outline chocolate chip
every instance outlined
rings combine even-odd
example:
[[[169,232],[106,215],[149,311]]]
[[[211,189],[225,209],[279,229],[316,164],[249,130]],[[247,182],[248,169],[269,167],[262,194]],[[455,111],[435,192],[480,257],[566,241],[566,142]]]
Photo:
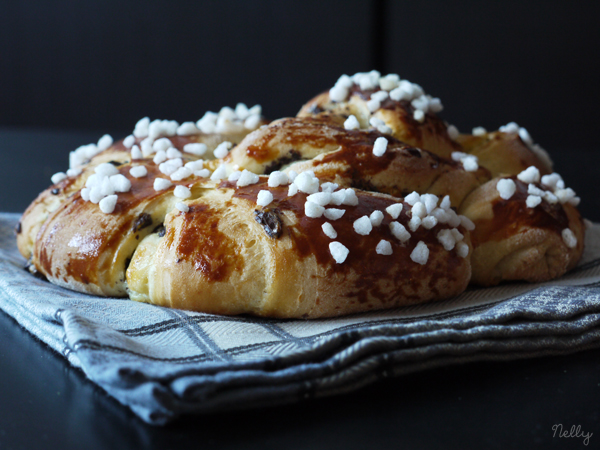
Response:
[[[294,149],[290,149],[288,155],[287,155],[273,161],[266,167],[264,173],[269,174],[277,170],[290,163],[301,160],[302,156],[299,151]]]
[[[351,185],[351,187],[362,190],[379,192],[378,191],[378,189],[374,184],[367,180],[363,179],[353,179]]]
[[[158,233],[159,238],[160,237],[162,237],[166,234],[166,230],[165,228],[162,224],[158,226],[153,230],[153,233]]]
[[[152,225],[152,218],[150,214],[146,213],[141,213],[134,222],[133,225],[133,232],[136,232],[142,229],[151,225]]]
[[[19,234],[22,232],[22,225],[20,221],[19,221],[16,226],[15,229],[16,233]]]
[[[107,163],[114,165],[115,167],[119,167],[120,165],[124,164],[124,163],[112,160]]]
[[[405,150],[413,156],[420,158],[422,157],[421,152],[417,149],[413,148],[409,148]]]
[[[254,213],[255,219],[258,223],[262,225],[265,231],[269,237],[274,238],[279,238],[283,230],[282,221],[278,214],[278,210],[266,208],[262,210],[255,210]]]
[[[52,189],[51,192],[54,195],[58,195],[60,191],[58,188],[54,188],[56,189]]]

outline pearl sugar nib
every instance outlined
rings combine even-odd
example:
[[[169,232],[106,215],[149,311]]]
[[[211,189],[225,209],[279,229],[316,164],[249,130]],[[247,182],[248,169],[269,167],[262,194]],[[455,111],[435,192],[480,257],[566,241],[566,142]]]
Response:
[[[266,206],[273,202],[273,196],[271,192],[267,190],[262,190],[258,192],[257,199],[257,205],[265,207]]]
[[[511,179],[500,179],[497,183],[497,190],[499,194],[502,199],[507,200],[511,198],[516,191],[516,186],[515,182]]]
[[[342,244],[336,241],[329,243],[329,248],[330,252],[336,263],[340,264],[345,261],[349,253],[349,249]]]
[[[393,250],[390,242],[385,240],[381,240],[377,245],[376,249],[376,253],[382,255],[389,255],[393,254]]]
[[[373,148],[373,154],[378,157],[380,157],[384,155],[387,149],[388,141],[386,138],[382,137],[378,137],[375,141]]]

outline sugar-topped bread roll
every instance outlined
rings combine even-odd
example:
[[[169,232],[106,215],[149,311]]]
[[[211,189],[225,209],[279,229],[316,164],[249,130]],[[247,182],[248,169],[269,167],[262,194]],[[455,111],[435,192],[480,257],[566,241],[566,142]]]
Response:
[[[215,189],[202,191],[199,197],[186,201],[188,212],[172,211],[166,217],[164,235],[151,234],[140,243],[126,272],[130,298],[166,306],[222,314],[248,313],[263,316],[317,318],[392,307],[449,297],[463,291],[470,277],[468,232],[460,225],[439,224],[434,230],[423,227],[409,232],[410,205],[394,197],[350,189],[350,193],[340,190],[333,193],[321,192],[322,196],[342,195],[343,204],[326,206],[325,212],[306,209],[308,194],[300,192],[290,197],[288,185],[270,188],[265,177],[258,184],[235,188],[235,183],[225,183]],[[451,250],[446,250],[437,235],[452,233],[462,238]],[[261,192],[269,192],[273,198],[266,207],[259,206]],[[335,216],[328,213],[333,208]]]
[[[219,145],[226,144],[228,149],[232,145],[241,141],[247,134],[265,123],[260,114],[260,107],[254,107],[252,112],[243,113],[243,108],[241,103],[236,110],[241,110],[242,117],[247,121],[252,120],[247,127],[231,108],[223,108],[219,114],[209,113],[198,122],[200,128],[190,122],[180,125],[173,121],[151,121],[147,118],[143,118],[137,123],[133,134],[122,140],[116,142],[108,135],[103,136],[97,144],[84,145],[70,153],[70,169],[65,173],[58,173],[53,176],[53,185],[41,193],[26,210],[20,222],[17,237],[17,244],[21,254],[27,258],[32,257],[34,242],[42,225],[63,202],[82,189],[89,176],[93,175],[96,167],[103,163],[110,163],[116,166],[136,160],[150,159],[159,163],[166,162],[169,149],[177,150],[186,161],[202,159],[207,160],[207,166],[214,166],[214,151]],[[219,120],[226,123],[217,126]]]
[[[122,296],[126,295],[125,269],[136,247],[143,238],[162,224],[167,213],[174,208],[179,199],[173,195],[177,186],[193,190],[200,188],[188,180],[176,181],[165,177],[153,162],[141,161],[115,167],[110,164],[98,166],[101,171],[95,174],[107,173],[120,178],[129,187],[128,191],[115,193],[113,209],[103,203],[97,204],[85,200],[80,191],[71,196],[49,215],[39,230],[33,250],[32,260],[39,271],[55,284],[88,293],[111,296]],[[133,167],[146,169],[147,174],[138,179],[130,173]],[[157,184],[157,180],[161,181],[167,188]]]
[[[311,171],[321,179],[334,182],[345,187],[355,187],[365,190],[385,193],[396,196],[404,196],[414,191],[435,194],[441,197],[449,195],[453,206],[458,207],[466,195],[491,177],[484,167],[468,172],[460,163],[408,145],[375,129],[345,129],[343,125],[345,118],[338,115],[328,114],[317,117],[305,117],[280,119],[250,134],[228,154],[225,160],[228,164],[257,173],[268,174],[274,171],[296,172]],[[381,144],[377,150],[374,143],[379,139]]]
[[[474,249],[471,259],[473,267],[472,283],[485,286],[495,285],[503,281],[525,280],[531,282],[546,281],[564,274],[575,266],[582,254],[584,241],[584,226],[580,215],[574,205],[578,202],[566,189],[555,189],[557,177],[548,176],[543,184],[530,179],[531,183],[522,181],[516,177],[495,178],[474,191],[463,202],[459,212],[474,221],[475,227],[471,234]]]
[[[412,146],[421,148],[448,159],[453,151],[461,151],[461,146],[450,138],[446,125],[437,115],[443,108],[439,98],[433,98],[425,93],[419,85],[400,79],[397,75],[391,74],[382,78],[377,71],[367,73],[358,73],[352,77],[342,76],[331,90],[317,96],[305,104],[298,113],[298,117],[317,116],[324,114],[333,113],[355,118],[357,127],[363,129],[374,128],[391,135],[399,140]]]

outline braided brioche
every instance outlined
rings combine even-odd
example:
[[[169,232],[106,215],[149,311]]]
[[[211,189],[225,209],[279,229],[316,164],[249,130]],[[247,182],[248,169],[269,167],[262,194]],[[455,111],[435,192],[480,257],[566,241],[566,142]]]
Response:
[[[547,154],[533,142],[525,130],[512,123],[493,133],[479,130],[473,135],[461,134],[438,117],[442,102],[425,94],[421,87],[391,75],[382,78],[377,72],[341,77],[333,88],[304,104],[297,116],[265,124],[256,108],[224,108],[219,114],[208,113],[197,124],[141,119],[132,135],[122,141],[79,149],[71,158],[71,170],[54,176],[52,186],[38,196],[23,216],[17,239],[19,250],[49,282],[96,295],[121,296],[158,305],[221,314],[251,314],[272,317],[325,317],[442,299],[461,293],[470,282],[487,286],[507,280],[545,281],[563,274],[577,263],[583,251],[584,227],[576,206],[579,200],[553,170]]]

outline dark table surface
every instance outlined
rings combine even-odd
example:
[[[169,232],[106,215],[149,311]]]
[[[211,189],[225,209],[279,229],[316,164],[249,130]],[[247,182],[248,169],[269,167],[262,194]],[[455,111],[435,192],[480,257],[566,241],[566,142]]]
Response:
[[[502,449],[509,448],[600,448],[600,348],[567,355],[501,362],[482,362],[439,368],[387,380],[344,395],[283,406],[185,417],[165,427],[153,427],[145,424],[88,380],[83,373],[23,329],[5,313],[0,311],[0,449],[109,449],[266,448],[352,448],[419,449],[472,448]],[[21,211],[47,185],[52,174],[68,167],[68,151],[98,139],[99,133],[0,128],[0,211]],[[580,209],[585,217],[600,222],[600,199],[596,185],[599,174],[600,152],[589,149],[553,149],[549,147],[557,169],[582,198]],[[568,433],[574,426],[574,437],[560,437],[552,428],[560,423]],[[587,447],[581,434],[590,435]]]

